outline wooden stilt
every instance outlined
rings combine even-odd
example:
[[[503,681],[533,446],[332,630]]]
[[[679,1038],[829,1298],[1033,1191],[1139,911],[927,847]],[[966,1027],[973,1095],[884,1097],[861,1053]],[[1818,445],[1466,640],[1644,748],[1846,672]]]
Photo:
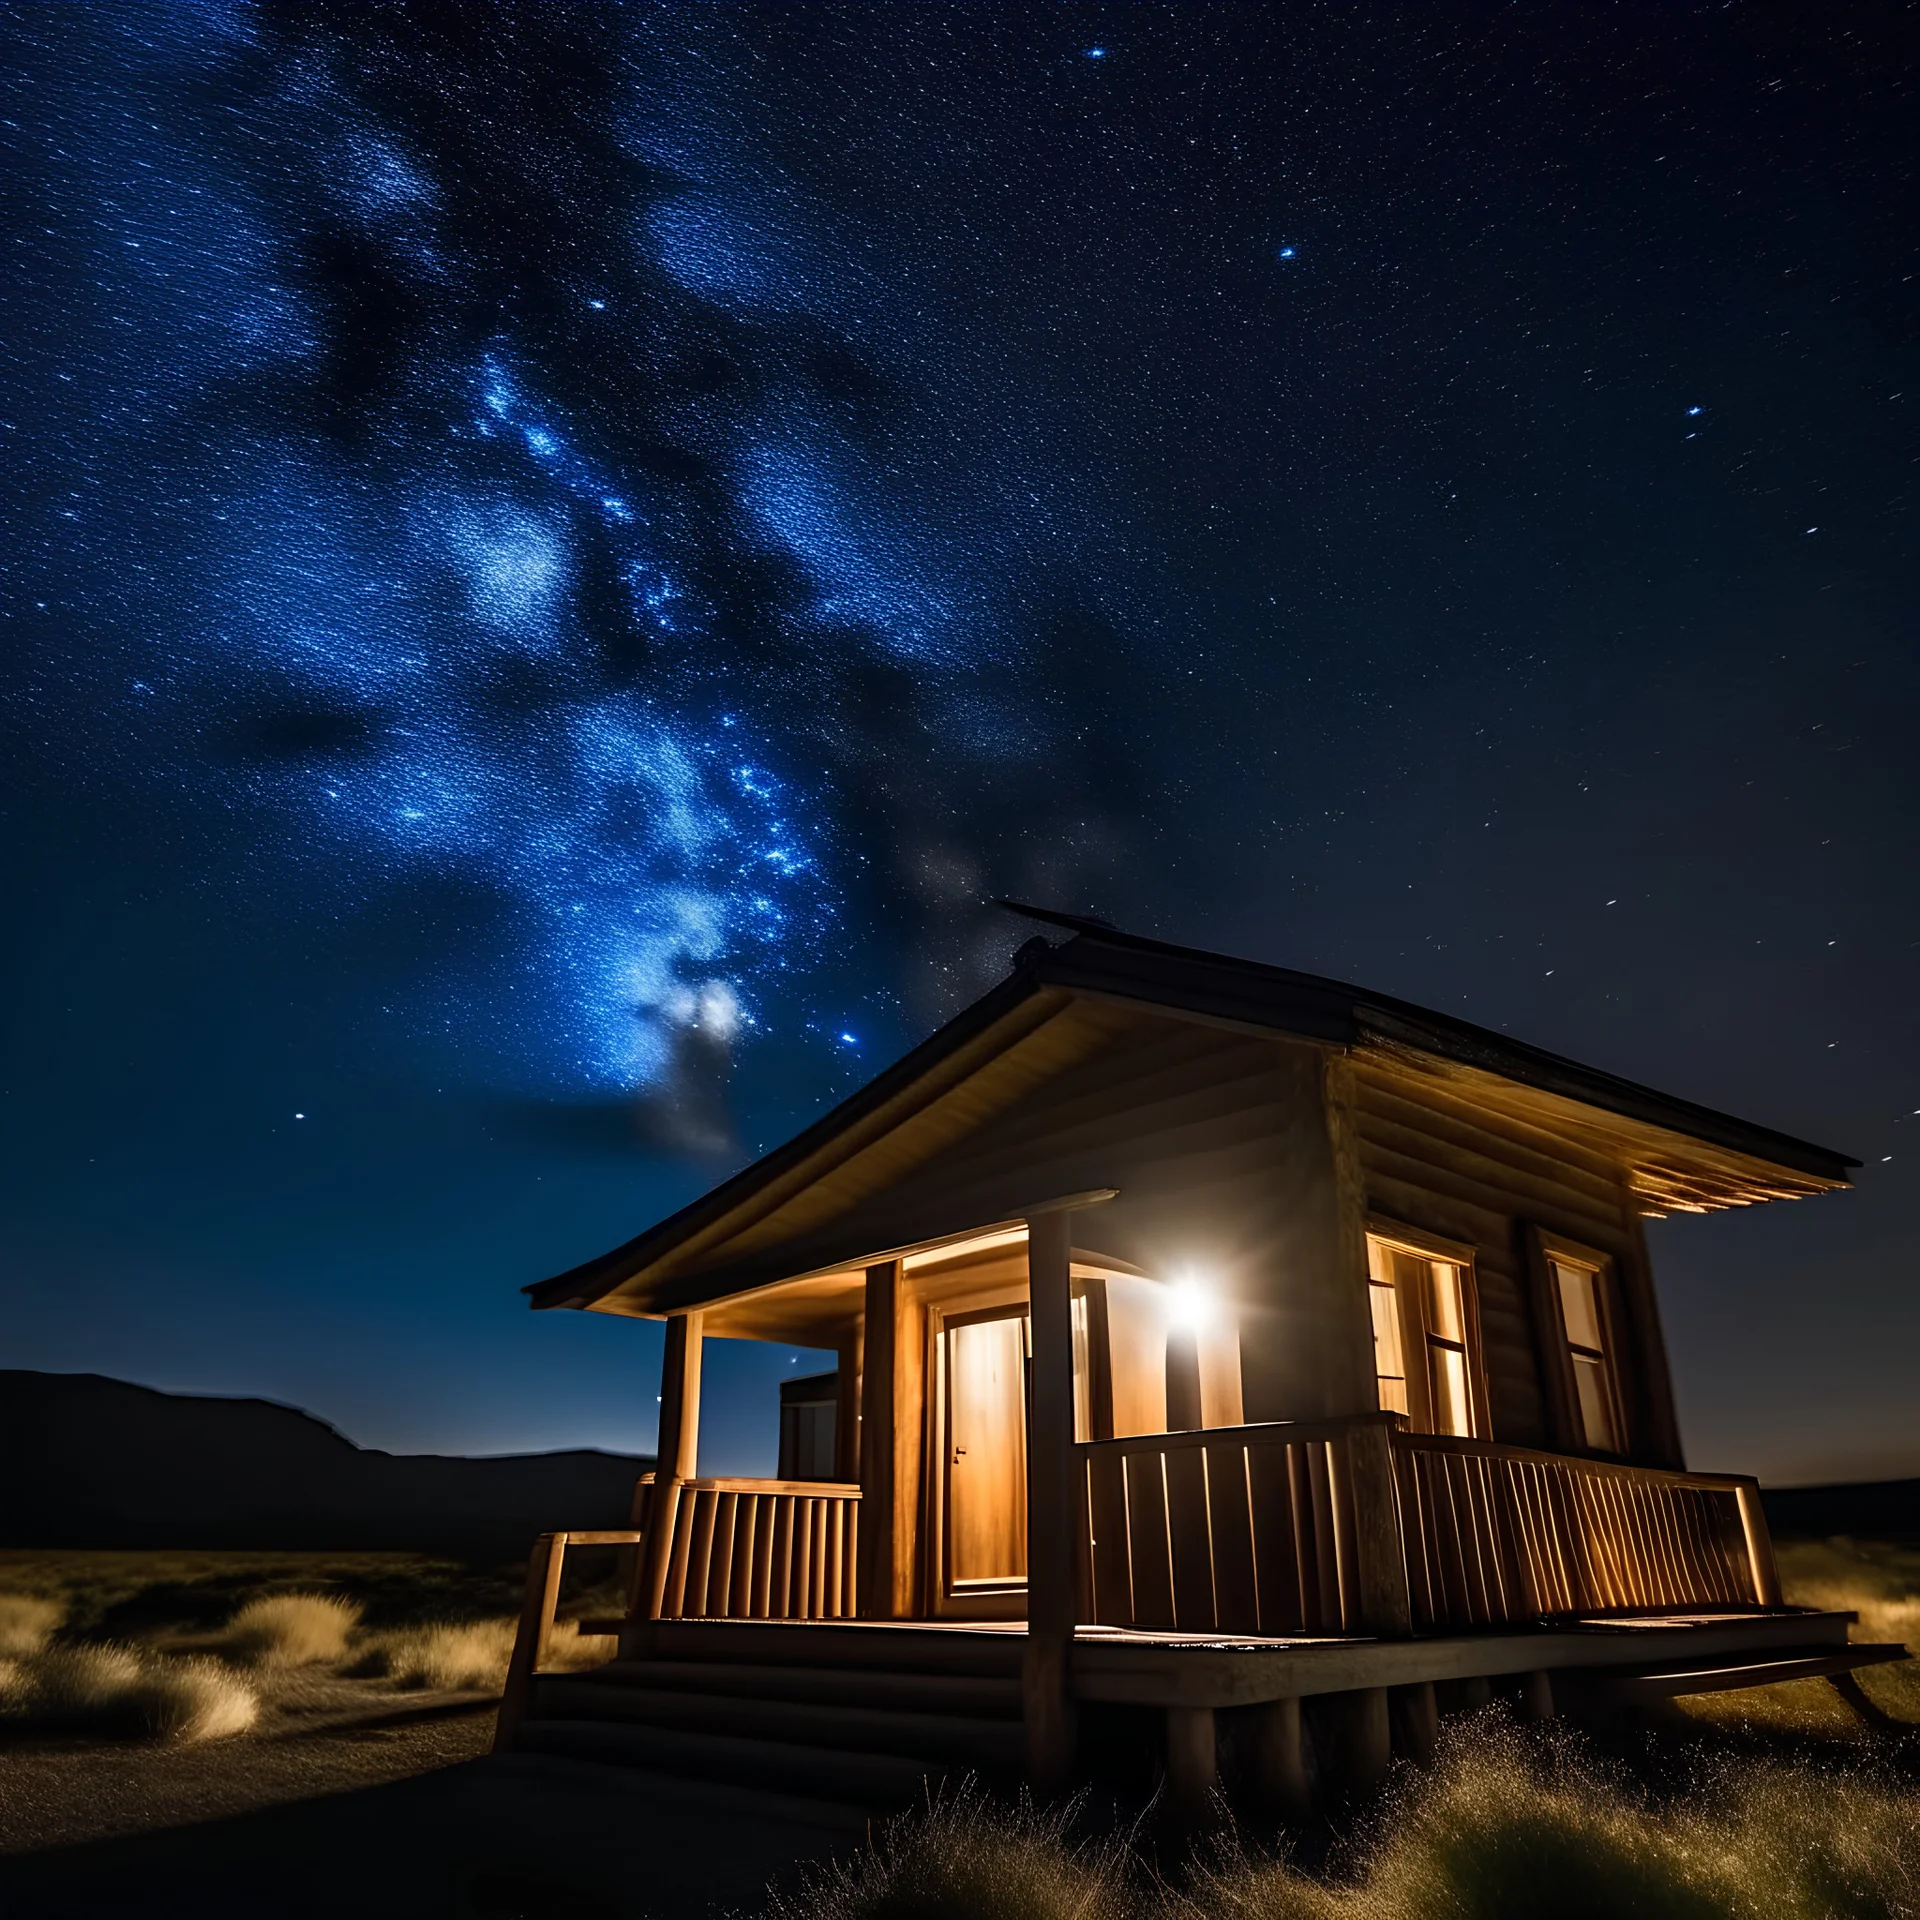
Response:
[[[1311,1797],[1300,1699],[1286,1698],[1260,1704],[1251,1714],[1253,1784],[1257,1797],[1267,1810],[1284,1819],[1300,1819],[1310,1811]]]
[[[1393,1744],[1401,1756],[1417,1764],[1424,1764],[1432,1758],[1438,1739],[1438,1708],[1433,1682],[1424,1682],[1392,1688],[1391,1711]]]
[[[1029,1307],[1031,1339],[1031,1404],[1027,1469],[1028,1545],[1028,1624],[1023,1683],[1028,1779],[1042,1792],[1059,1791],[1071,1781],[1074,1758],[1074,1730],[1067,1667],[1077,1611],[1073,1373],[1070,1280],[1071,1214],[1065,1211],[1042,1214],[1028,1222]]]
[[[1165,1710],[1166,1775],[1170,1802],[1182,1819],[1195,1823],[1206,1817],[1219,1784],[1215,1711],[1205,1707],[1170,1707]]]
[[[1437,1683],[1436,1690],[1438,1708],[1445,1713],[1468,1713],[1481,1710],[1490,1704],[1493,1696],[1490,1682],[1483,1676],[1471,1676],[1465,1678]]]
[[[1368,1688],[1317,1697],[1315,1704],[1326,1732],[1330,1775],[1340,1791],[1350,1794],[1368,1793],[1382,1781],[1390,1768],[1392,1755],[1388,1689]]]
[[[1520,1716],[1525,1721],[1542,1721],[1552,1718],[1556,1711],[1550,1674],[1545,1669],[1526,1672],[1522,1677],[1517,1703]]]

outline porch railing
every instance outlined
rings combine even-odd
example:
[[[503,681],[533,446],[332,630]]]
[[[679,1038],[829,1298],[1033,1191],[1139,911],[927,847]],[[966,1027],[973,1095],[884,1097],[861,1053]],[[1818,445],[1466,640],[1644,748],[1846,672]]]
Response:
[[[640,1556],[636,1617],[801,1620],[839,1619],[854,1616],[860,1493],[854,1484],[733,1478],[703,1478],[657,1485],[651,1475],[642,1478],[635,1502],[635,1526],[648,1538]],[[671,1542],[652,1543],[656,1514]]]
[[[1392,1484],[1386,1449],[1388,1415],[1355,1420],[1275,1423],[1079,1443],[1082,1500],[1081,1617],[1097,1625],[1259,1635],[1336,1634],[1359,1631],[1383,1611],[1393,1616],[1394,1551],[1383,1552],[1378,1518],[1391,1518]]]
[[[1729,1477],[1674,1473],[1399,1430],[1393,1443],[1413,1624],[1420,1630],[1461,1630],[1553,1616],[1779,1604],[1771,1547],[1753,1483]]]
[[[1662,1471],[1409,1432],[1393,1414],[1337,1421],[1277,1423],[1081,1443],[1081,1618],[1105,1626],[1269,1635],[1452,1632],[1572,1615],[1779,1604],[1779,1587],[1756,1487],[1750,1480]]]

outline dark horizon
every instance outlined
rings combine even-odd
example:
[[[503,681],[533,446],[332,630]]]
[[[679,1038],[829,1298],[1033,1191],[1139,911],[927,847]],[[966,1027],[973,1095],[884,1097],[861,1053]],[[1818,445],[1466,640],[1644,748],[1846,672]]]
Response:
[[[1915,717],[1916,23],[1870,7],[1420,8],[394,6],[318,16],[271,0],[2,10],[18,182],[6,308],[6,993],[6,1365],[285,1401],[394,1452],[651,1448],[660,1336],[653,1325],[528,1310],[519,1288],[608,1250],[814,1118],[991,985],[1030,930],[987,903],[1008,894],[1392,994],[1862,1160],[1855,1192],[1650,1229],[1690,1459],[1786,1484],[1920,1474],[1909,1356],[1920,1347]],[[770,1465],[778,1381],[816,1357],[731,1343],[709,1364],[709,1471]]]

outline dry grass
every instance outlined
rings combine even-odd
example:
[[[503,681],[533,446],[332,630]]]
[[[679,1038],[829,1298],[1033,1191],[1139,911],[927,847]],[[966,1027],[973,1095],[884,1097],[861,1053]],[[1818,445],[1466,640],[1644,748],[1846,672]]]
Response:
[[[403,1689],[498,1692],[503,1687],[516,1633],[515,1619],[499,1619],[473,1622],[446,1622],[367,1637],[364,1650],[349,1671],[356,1677],[384,1679]],[[577,1670],[598,1665],[612,1657],[616,1643],[612,1637],[581,1635],[576,1622],[562,1621],[555,1624],[543,1670]]]
[[[0,1593],[0,1660],[12,1661],[37,1654],[45,1647],[64,1619],[66,1607],[62,1601],[35,1594]]]
[[[795,1892],[772,1896],[766,1920],[1628,1920],[1910,1920],[1920,1912],[1920,1808],[1911,1791],[1858,1775],[1772,1765],[1733,1765],[1663,1803],[1564,1734],[1528,1733],[1490,1714],[1457,1731],[1433,1770],[1411,1779],[1377,1811],[1367,1839],[1348,1842],[1326,1874],[1307,1874],[1284,1857],[1260,1857],[1233,1842],[1171,1883],[1116,1846],[1074,1847],[1063,1822],[964,1793],[890,1829],[859,1857],[813,1872]]]
[[[337,1596],[313,1593],[270,1594],[248,1602],[233,1617],[215,1642],[216,1651],[241,1664],[270,1668],[287,1668],[343,1662],[349,1654],[351,1639],[363,1613],[360,1605]]]
[[[1858,1613],[1855,1641],[1905,1644],[1920,1651],[1920,1550],[1886,1544],[1837,1540],[1784,1542],[1777,1548],[1785,1595],[1790,1604]],[[1818,1679],[1683,1699],[1679,1706],[1692,1720],[1711,1727],[1857,1743],[1870,1733],[1829,1683]],[[1863,1669],[1856,1678],[1873,1703],[1895,1721],[1920,1727],[1920,1659]]]
[[[1354,1851],[1345,1872],[1330,1880],[1313,1879],[1280,1862],[1225,1861],[1168,1902],[1184,1920],[1549,1920],[1888,1920],[1920,1912],[1920,1808],[1909,1789],[1801,1766],[1731,1765],[1677,1800],[1659,1804],[1622,1774],[1601,1766],[1568,1736],[1527,1738],[1510,1726],[1481,1722],[1455,1736],[1439,1767],[1382,1811],[1372,1842]]]
[[[809,1872],[794,1892],[774,1892],[766,1909],[766,1920],[1137,1920],[1146,1920],[1152,1909],[1130,1882],[1122,1844],[1075,1845],[1068,1836],[1069,1814],[1041,1814],[1028,1804],[1009,1810],[968,1785],[917,1816],[891,1823],[871,1846],[847,1860],[831,1861]]]
[[[195,1742],[230,1736],[254,1725],[259,1702],[252,1688],[218,1662],[201,1658],[164,1658],[125,1645],[58,1645],[0,1666],[0,1719],[23,1731],[83,1733],[112,1738],[141,1737]]]

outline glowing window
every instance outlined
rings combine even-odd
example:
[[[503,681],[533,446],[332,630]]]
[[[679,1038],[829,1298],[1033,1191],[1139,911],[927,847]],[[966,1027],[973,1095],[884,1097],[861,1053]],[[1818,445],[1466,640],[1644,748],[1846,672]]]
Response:
[[[1406,1415],[1414,1429],[1471,1438],[1477,1431],[1478,1362],[1474,1347],[1470,1265],[1436,1257],[1370,1234],[1368,1238],[1368,1279],[1379,1407]]]
[[[1550,1264],[1555,1280],[1574,1384],[1576,1404],[1586,1446],[1598,1452],[1622,1452],[1622,1424],[1619,1417],[1617,1385],[1607,1341],[1598,1270],[1552,1255]]]
[[[1371,1236],[1368,1242],[1369,1266],[1369,1287],[1379,1407],[1383,1410],[1410,1414],[1396,1287],[1391,1266],[1391,1251]]]

